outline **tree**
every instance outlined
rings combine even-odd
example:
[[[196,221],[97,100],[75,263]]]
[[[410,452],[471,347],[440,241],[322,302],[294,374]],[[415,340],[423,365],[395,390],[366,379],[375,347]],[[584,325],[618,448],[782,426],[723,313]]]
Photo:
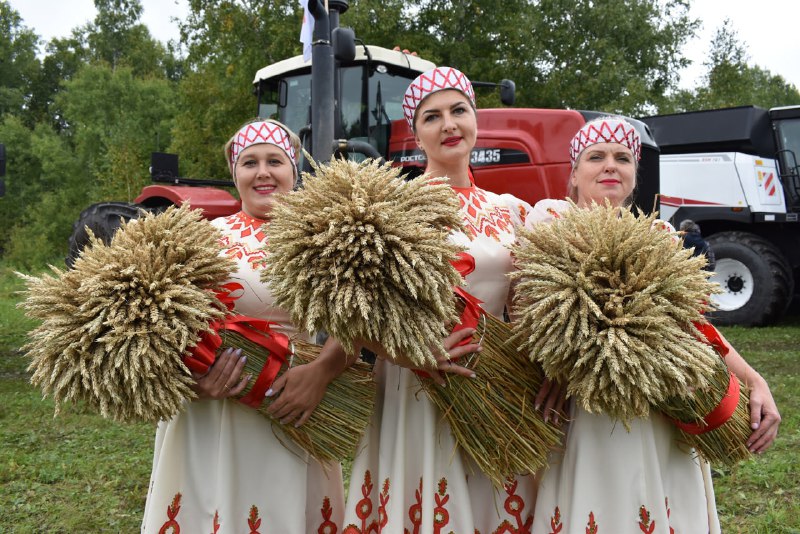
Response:
[[[10,7],[6,0],[0,0],[0,117],[8,113],[19,115],[23,113],[30,100],[31,84],[36,75],[39,68],[39,62],[36,56],[38,37],[30,30],[24,26],[18,13]]]
[[[708,70],[703,77],[702,85],[693,90],[677,92],[661,112],[671,112],[721,108],[745,105],[755,105],[766,108],[800,103],[800,93],[796,87],[788,83],[784,78],[756,65],[750,66],[750,58],[746,51],[746,44],[741,41],[730,20],[725,19],[712,38],[707,60],[703,63]]]
[[[518,89],[518,106],[592,109],[633,114],[658,106],[676,85],[679,70],[688,63],[680,54],[681,47],[697,28],[697,23],[688,17],[688,0],[512,0],[501,2],[490,0],[423,0],[415,2],[377,2],[358,0],[347,14],[348,21],[368,19],[369,23],[355,28],[368,42],[388,46],[400,44],[437,63],[457,67],[475,80],[496,81],[502,78],[514,78]],[[479,97],[480,105],[497,105],[496,98]],[[366,6],[368,15],[360,13]]]
[[[96,200],[132,200],[149,180],[148,167],[151,152],[161,150],[168,145],[176,109],[173,84],[166,79],[134,77],[132,68],[122,67],[112,70],[107,64],[85,65],[74,78],[65,84],[65,90],[56,101],[63,107],[66,121],[70,124],[70,138],[84,169],[84,190],[93,191],[92,198]]]
[[[229,137],[240,124],[257,114],[252,82],[255,72],[262,67],[297,54],[301,50],[298,40],[302,14],[295,0],[281,0],[267,2],[236,0],[190,0],[190,16],[181,26],[181,40],[187,50],[186,62],[187,72],[178,86],[180,113],[177,118],[170,150],[180,154],[183,174],[199,177],[227,178],[229,172],[222,156],[222,148]]]

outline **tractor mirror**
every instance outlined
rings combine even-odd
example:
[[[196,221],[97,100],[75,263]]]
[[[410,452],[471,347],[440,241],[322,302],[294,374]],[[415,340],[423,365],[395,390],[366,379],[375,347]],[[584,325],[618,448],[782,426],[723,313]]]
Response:
[[[336,27],[331,33],[333,51],[336,59],[343,62],[351,62],[355,59],[356,51],[355,34],[353,28],[341,27]]]
[[[507,79],[502,79],[499,85],[500,87],[500,98],[502,103],[507,106],[513,106],[515,102],[515,82]]]

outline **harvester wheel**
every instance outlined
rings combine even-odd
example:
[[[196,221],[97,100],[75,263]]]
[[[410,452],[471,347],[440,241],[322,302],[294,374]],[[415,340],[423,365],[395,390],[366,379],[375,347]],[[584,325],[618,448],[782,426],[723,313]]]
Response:
[[[794,286],[792,270],[785,257],[777,247],[762,237],[745,232],[723,232],[709,237],[708,241],[716,257],[715,273],[711,280],[719,283],[724,293],[712,296],[712,300],[717,309],[708,315],[715,325],[732,325],[761,326],[775,323],[783,316],[792,298]]]

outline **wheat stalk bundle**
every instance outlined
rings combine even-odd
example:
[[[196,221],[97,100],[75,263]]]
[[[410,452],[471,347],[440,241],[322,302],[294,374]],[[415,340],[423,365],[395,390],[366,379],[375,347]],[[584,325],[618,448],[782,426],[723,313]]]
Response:
[[[122,421],[134,420],[155,421],[168,418],[179,412],[185,399],[195,397],[190,387],[193,380],[181,357],[197,340],[199,333],[208,330],[211,321],[221,319],[226,313],[211,290],[230,276],[234,263],[219,256],[218,232],[195,211],[171,209],[159,216],[148,215],[140,220],[124,224],[107,246],[93,236],[72,270],[64,272],[52,266],[53,274],[40,277],[23,276],[27,283],[27,299],[20,304],[29,316],[43,321],[29,334],[30,340],[25,349],[31,358],[32,383],[54,399],[57,413],[64,402],[84,400],[104,417]]]
[[[695,257],[667,232],[654,230],[655,216],[638,216],[628,209],[614,208],[607,203],[589,209],[572,209],[551,224],[542,224],[521,233],[514,252],[518,269],[512,276],[516,281],[516,307],[521,319],[514,326],[515,335],[532,359],[541,363],[546,376],[566,384],[568,395],[589,412],[606,414],[622,421],[627,428],[633,418],[648,417],[652,405],[659,405],[670,399],[687,399],[693,392],[707,389],[718,357],[709,346],[699,340],[700,334],[693,323],[704,321],[701,315],[715,286],[707,280],[703,258]]]
[[[723,343],[712,326],[708,324],[697,324],[699,329],[721,357],[716,360],[715,368],[709,379],[710,387],[696,392],[692,397],[671,399],[656,407],[671,418],[680,431],[684,440],[704,458],[713,464],[734,465],[740,461],[750,458],[751,454],[745,443],[751,433],[749,407],[749,391],[728,368],[723,359],[728,350]]]
[[[451,287],[460,283],[460,276],[450,263],[460,249],[447,239],[450,231],[461,227],[458,200],[448,185],[426,177],[405,181],[399,177],[400,169],[368,160],[359,164],[344,160],[335,160],[326,165],[315,165],[316,176],[305,175],[303,189],[286,194],[273,210],[273,219],[267,231],[269,262],[261,277],[269,284],[278,305],[289,312],[298,326],[309,331],[324,329],[351,351],[358,340],[380,343],[390,358],[406,357],[419,367],[436,367],[434,350],[443,350],[442,341],[447,334],[445,325],[456,320]]]
[[[424,390],[446,419],[458,444],[498,489],[515,475],[533,473],[546,465],[548,452],[563,440],[563,432],[553,424],[545,423],[540,413],[534,409],[534,399],[543,379],[543,372],[537,364],[532,364],[515,343],[511,342],[512,332],[510,325],[480,309],[481,319],[477,329],[483,349],[480,353],[466,357],[464,364],[476,372],[475,378],[446,374],[447,387],[442,388],[426,377],[421,380]],[[459,298],[458,306],[463,309],[465,302]]]
[[[93,237],[70,272],[54,269],[55,276],[34,277],[22,275],[27,283],[27,299],[21,303],[28,315],[43,322],[30,333],[30,341],[25,348],[32,359],[29,369],[34,372],[31,381],[56,402],[56,414],[65,402],[85,401],[105,417],[120,421],[156,421],[169,419],[181,411],[187,399],[193,399],[191,370],[202,372],[212,365],[221,346],[242,348],[248,356],[245,372],[254,376],[239,399],[270,418],[263,403],[265,390],[281,369],[285,369],[292,358],[304,364],[317,356],[319,350],[313,345],[298,343],[302,350],[291,352],[288,337],[272,332],[265,321],[229,313],[225,306],[233,307],[224,282],[230,278],[236,264],[220,255],[219,232],[200,215],[186,206],[123,224],[108,246]],[[368,371],[356,365],[334,380],[310,421],[300,428],[283,429],[287,435],[318,460],[340,460],[351,454],[367,425],[374,400],[374,389]]]

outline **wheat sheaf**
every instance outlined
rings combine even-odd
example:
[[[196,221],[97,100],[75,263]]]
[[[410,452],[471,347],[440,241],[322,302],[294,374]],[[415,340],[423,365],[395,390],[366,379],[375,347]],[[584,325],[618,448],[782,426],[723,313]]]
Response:
[[[648,417],[651,407],[672,399],[689,397],[693,391],[706,388],[718,359],[711,347],[699,340],[700,335],[693,322],[706,322],[702,315],[716,286],[708,281],[702,258],[694,257],[668,232],[657,229],[656,215],[640,216],[625,208],[616,208],[606,204],[588,209],[573,207],[550,224],[540,224],[521,233],[513,252],[518,270],[512,276],[516,282],[516,310],[520,317],[514,327],[515,336],[533,360],[541,363],[546,376],[566,384],[568,395],[589,412],[606,414],[623,422],[627,427],[633,418]]]
[[[70,272],[51,267],[52,273],[38,277],[21,275],[26,282],[25,300],[19,303],[28,316],[40,320],[41,324],[29,333],[29,341],[24,348],[30,358],[31,382],[54,400],[57,413],[62,404],[82,400],[105,417],[121,421],[156,421],[169,418],[181,410],[185,399],[196,397],[190,388],[194,381],[181,358],[187,349],[197,343],[199,334],[209,328],[209,322],[224,317],[225,311],[211,290],[229,278],[234,263],[219,255],[218,232],[197,210],[171,208],[161,215],[146,214],[143,218],[123,224],[107,246],[93,236]]]
[[[449,333],[444,326],[457,320],[452,287],[460,283],[460,275],[450,263],[461,249],[448,240],[451,230],[462,228],[458,201],[450,186],[427,177],[403,180],[399,168],[369,160],[361,163],[335,159],[327,165],[315,165],[315,175],[304,175],[303,187],[284,196],[274,208],[267,232],[269,261],[261,277],[269,284],[278,305],[287,310],[299,327],[312,331],[322,329],[340,340],[348,351],[361,340],[379,343],[391,358],[406,357],[420,367],[436,366],[434,351],[443,351],[442,341]]]

